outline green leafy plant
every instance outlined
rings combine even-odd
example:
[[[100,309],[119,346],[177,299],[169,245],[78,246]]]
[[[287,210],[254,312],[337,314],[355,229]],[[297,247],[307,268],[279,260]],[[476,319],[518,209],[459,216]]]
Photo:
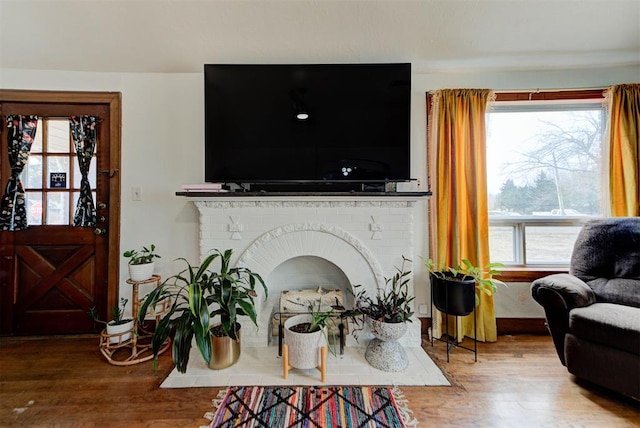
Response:
[[[494,278],[494,275],[498,275],[502,272],[497,269],[505,266],[501,263],[489,263],[483,268],[474,265],[467,259],[462,259],[462,264],[455,267],[446,267],[436,268],[432,258],[424,261],[425,268],[429,271],[430,274],[438,278],[452,280],[462,280],[475,279],[476,290],[490,296],[497,292],[497,285],[507,286],[504,282]],[[475,298],[477,306],[480,300],[477,292]]]
[[[385,288],[378,288],[375,296],[368,296],[365,290],[360,289],[354,294],[355,302],[355,306],[354,310],[345,312],[342,316],[351,318],[360,330],[364,322],[363,316],[367,316],[375,320],[383,322],[392,323],[412,322],[411,318],[414,313],[411,307],[411,303],[415,297],[409,295],[408,288],[411,271],[406,269],[406,263],[413,262],[402,255],[403,260],[401,267],[396,267],[396,273],[390,278],[385,278]],[[359,289],[361,285],[354,285],[354,289]]]
[[[88,312],[88,316],[95,322],[107,325],[119,325],[124,324],[131,321],[131,319],[123,319],[124,309],[128,301],[129,300],[125,298],[121,298],[120,303],[121,307],[117,305],[111,308],[111,321],[104,321],[99,319],[97,311],[95,306],[90,308]]]
[[[335,315],[333,309],[329,311],[320,311],[320,304],[316,305],[318,306],[311,305],[310,310],[312,317],[312,321],[309,327],[309,332],[312,332],[320,330],[328,325],[333,319],[332,317]]]
[[[167,313],[163,315],[158,323],[151,343],[154,356],[154,367],[156,367],[158,352],[175,327],[175,333],[173,344],[173,359],[178,370],[182,373],[186,371],[193,338],[207,366],[210,362],[212,353],[211,336],[228,336],[234,340],[238,340],[237,316],[247,316],[257,327],[257,315],[253,298],[257,297],[256,288],[258,284],[262,286],[266,298],[269,292],[261,276],[244,267],[229,267],[233,250],[229,249],[223,252],[216,250],[204,258],[198,266],[193,266],[184,258],[177,259],[186,263],[186,268],[177,274],[170,277],[146,296],[141,305],[138,315],[139,322],[143,323],[149,307],[155,308],[158,303],[166,299],[171,299],[172,303]],[[211,329],[211,322],[217,316],[221,321],[218,329]],[[220,264],[219,271],[213,271],[209,268],[216,259]]]
[[[154,258],[161,258],[161,256],[155,253],[156,245],[152,244],[148,247],[144,246],[141,250],[128,250],[123,253],[123,256],[130,259],[128,263],[130,265],[137,265],[150,263],[154,261]]]
[[[310,333],[318,331],[328,326],[333,323],[335,318],[338,314],[337,311],[346,309],[344,307],[336,302],[336,305],[332,305],[329,311],[322,310],[322,303],[320,299],[318,299],[317,304],[310,303],[307,307],[309,315],[311,315],[312,321],[305,326],[306,328],[303,332]],[[305,306],[301,303],[289,300],[290,303],[302,306]]]

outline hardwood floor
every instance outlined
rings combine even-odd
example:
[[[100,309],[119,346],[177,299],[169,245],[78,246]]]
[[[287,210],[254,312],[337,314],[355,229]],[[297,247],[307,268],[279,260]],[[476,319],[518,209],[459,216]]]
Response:
[[[207,424],[202,414],[212,410],[211,401],[217,394],[218,388],[159,389],[159,385],[172,368],[169,352],[161,356],[158,372],[154,372],[150,362],[123,368],[108,364],[98,352],[98,336],[72,336],[36,338],[0,338],[0,426],[117,427],[196,427]],[[579,383],[561,366],[548,336],[500,336],[496,344],[479,344],[478,362],[474,363],[472,353],[459,349],[452,350],[451,362],[447,363],[444,343],[437,342],[433,348],[425,341],[424,347],[452,383],[451,387],[401,387],[420,426],[561,427],[625,427],[640,426],[640,412],[638,405],[592,386]]]

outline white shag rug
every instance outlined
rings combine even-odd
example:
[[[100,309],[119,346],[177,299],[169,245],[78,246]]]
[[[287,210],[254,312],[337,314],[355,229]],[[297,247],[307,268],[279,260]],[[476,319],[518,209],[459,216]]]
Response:
[[[244,346],[239,361],[231,367],[220,370],[211,370],[205,364],[196,347],[192,348],[187,372],[183,375],[174,369],[161,385],[162,388],[175,388],[237,386],[322,385],[320,378],[320,371],[316,369],[307,370],[291,369],[287,380],[283,378],[282,358],[278,357],[278,350],[277,346],[259,347],[250,347]],[[348,347],[347,346],[344,355],[334,355],[330,353],[328,357],[326,385],[386,385],[409,386],[449,386],[450,384],[443,374],[421,347],[405,347],[409,358],[409,366],[405,371],[392,373],[378,370],[368,364],[364,356],[365,347]]]

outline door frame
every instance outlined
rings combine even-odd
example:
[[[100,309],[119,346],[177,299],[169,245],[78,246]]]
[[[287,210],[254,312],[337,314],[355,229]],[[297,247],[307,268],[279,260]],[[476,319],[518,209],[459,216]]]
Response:
[[[121,135],[122,113],[122,96],[120,92],[55,91],[0,89],[0,102],[44,103],[101,104],[108,106],[110,128],[109,155],[110,165],[102,165],[108,170],[109,198],[107,202],[109,213],[108,241],[107,294],[107,308],[117,305],[119,293],[120,242],[121,208]],[[13,278],[13,265],[12,260],[3,260],[7,250],[0,248],[0,255],[4,255],[0,263],[4,271],[0,278],[0,294],[4,294],[6,289],[10,284],[5,283],[7,278]],[[12,322],[4,316],[7,311],[1,311],[4,313],[0,320],[0,331],[6,331],[6,322]],[[8,160],[2,159],[1,165],[5,165]],[[10,269],[8,273],[5,268]]]

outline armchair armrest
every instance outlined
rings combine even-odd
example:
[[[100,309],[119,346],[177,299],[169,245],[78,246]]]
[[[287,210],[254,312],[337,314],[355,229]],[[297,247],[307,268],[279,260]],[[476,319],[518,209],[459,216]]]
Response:
[[[548,327],[561,362],[565,365],[564,342],[565,336],[569,330],[569,313],[571,309],[590,305],[596,302],[595,293],[588,285],[578,278],[569,274],[554,274],[533,281],[531,288],[532,297],[544,308]]]
[[[553,274],[533,281],[531,288],[532,297],[546,309],[548,306],[555,307],[559,309],[563,308],[567,311],[577,307],[583,307],[593,304],[596,300],[595,293],[585,282],[570,274]]]

